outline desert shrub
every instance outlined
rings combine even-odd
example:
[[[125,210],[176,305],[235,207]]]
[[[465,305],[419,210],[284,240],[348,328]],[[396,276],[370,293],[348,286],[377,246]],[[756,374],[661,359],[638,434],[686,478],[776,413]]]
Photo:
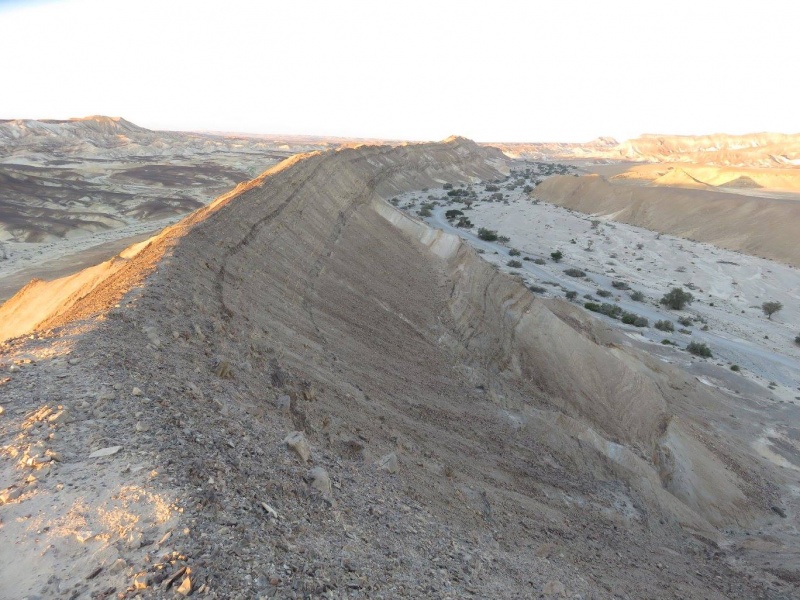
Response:
[[[441,187],[446,190],[451,190],[453,187],[454,186],[450,183],[446,183]]]
[[[418,211],[418,215],[422,217],[429,217],[433,214],[432,213],[431,209],[427,207],[423,207]]]
[[[704,343],[694,342],[690,342],[687,346],[687,351],[694,355],[702,357],[708,358],[712,357],[712,353],[709,347]]]
[[[642,316],[637,316],[633,323],[634,327],[640,327],[640,328],[649,326],[649,320],[646,318]]]
[[[565,293],[565,297],[569,300],[573,300],[577,298],[578,293],[575,291],[570,290],[572,291],[568,291]]]
[[[498,237],[497,232],[483,227],[478,229],[478,235],[479,239],[486,241],[497,241]]]
[[[553,252],[550,255],[552,259],[555,262],[559,262],[563,257],[563,253],[558,250]]]
[[[637,315],[633,313],[625,312],[621,315],[621,321],[625,324],[633,325],[637,317]]]
[[[399,199],[395,197],[390,200],[390,203],[395,206],[397,206],[399,202]]]
[[[798,334],[795,338],[795,344],[800,345],[800,334]]]
[[[575,268],[569,268],[565,270],[564,269],[564,273],[569,276],[578,278],[585,277],[586,277],[586,273],[583,271],[579,269]]]
[[[691,330],[683,328],[682,328],[677,331],[680,333],[689,335],[692,333]]]
[[[533,259],[533,262],[538,265],[542,265],[546,264],[546,261],[544,259],[540,258],[535,258],[537,259]]]
[[[533,186],[529,185],[525,185],[523,188],[523,192],[528,194],[532,192],[534,190]]]
[[[514,248],[511,248],[509,251],[509,256],[519,256],[521,253],[518,249]]]
[[[654,323],[654,327],[659,330],[664,331],[670,331],[670,332],[674,331],[674,326],[672,322],[668,320],[659,320]]]
[[[675,287],[661,298],[660,303],[667,306],[672,309],[677,310],[681,310],[686,306],[692,302],[694,298],[692,294],[681,289],[683,288]]]
[[[491,184],[487,184],[484,188],[486,192],[495,192],[499,191],[499,187],[496,185]]]
[[[678,322],[679,324],[685,327],[690,327],[693,323],[693,322],[692,318],[683,316],[685,317],[679,317]]]
[[[611,284],[615,289],[626,290],[630,289],[629,285],[626,283],[622,281],[612,281]]]
[[[521,268],[522,266],[522,262],[518,260],[512,260],[514,259],[507,261],[507,266],[513,268]]]
[[[546,288],[539,286],[535,285],[531,285],[529,288],[532,292],[540,294],[543,293],[547,292]]]
[[[609,297],[613,294],[609,291],[604,289],[598,289],[596,293],[598,296],[605,297]]]
[[[617,305],[608,303],[601,303],[599,310],[600,313],[615,319],[619,317],[623,312],[621,308]]]
[[[738,364],[732,364],[730,368],[731,371],[738,372],[741,370]]]
[[[662,339],[661,344],[664,345],[676,345],[675,343],[670,340],[665,338],[666,339]]]
[[[643,292],[636,290],[638,291],[633,291],[630,295],[631,300],[639,302],[643,302],[645,300],[645,296]]]
[[[463,216],[464,213],[460,210],[456,209],[452,209],[445,212],[445,216],[447,220],[453,219],[460,216]]]
[[[506,236],[500,235],[499,235],[497,239],[497,241],[504,244],[509,242],[510,240],[510,238]]]
[[[465,228],[471,228],[474,226],[473,225],[469,219],[469,218],[462,216],[456,224],[456,227]]]
[[[584,302],[584,307],[588,310],[595,312],[600,312],[600,308],[601,308],[600,304],[593,302]]]

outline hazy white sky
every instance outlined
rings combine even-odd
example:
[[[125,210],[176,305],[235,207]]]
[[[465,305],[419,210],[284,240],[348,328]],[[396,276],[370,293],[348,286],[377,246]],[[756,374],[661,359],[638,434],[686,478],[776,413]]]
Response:
[[[584,141],[604,134],[623,139],[645,133],[693,133],[800,132],[800,94],[797,71],[800,1],[597,1],[417,0],[325,1],[77,0],[30,2],[0,0],[0,118],[60,118],[101,114],[124,117],[140,125],[158,129],[195,129],[439,140],[453,133],[484,141]]]

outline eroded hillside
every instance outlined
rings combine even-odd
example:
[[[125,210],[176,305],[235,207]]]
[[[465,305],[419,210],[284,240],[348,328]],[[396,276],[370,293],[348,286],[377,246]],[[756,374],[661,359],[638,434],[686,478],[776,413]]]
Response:
[[[21,323],[1,350],[6,377],[0,387],[4,540],[0,555],[4,597],[89,595],[158,597],[191,592],[219,598],[242,596],[475,597],[789,597],[794,574],[789,543],[771,540],[772,570],[734,550],[725,535],[758,530],[787,511],[781,474],[749,452],[737,435],[723,436],[699,416],[725,407],[727,399],[695,379],[621,343],[616,334],[566,302],[538,300],[515,279],[500,273],[459,240],[400,214],[384,200],[397,193],[453,182],[492,180],[507,171],[502,154],[454,137],[441,144],[346,149],[291,158],[88,275],[29,286],[0,309],[0,318]]]
[[[536,187],[535,196],[545,201],[585,213],[603,215],[633,225],[698,241],[708,242],[721,247],[775,260],[800,267],[800,248],[797,244],[797,224],[800,220],[800,201],[797,197],[777,198],[748,196],[714,189],[698,181],[695,189],[688,187],[648,187],[624,184],[596,175],[578,177],[560,176],[548,178]]]
[[[647,134],[621,142],[608,138],[601,138],[585,143],[521,143],[493,144],[510,156],[533,160],[581,160],[654,162],[661,163],[684,163],[736,167],[790,168],[800,166],[800,134],[757,133],[742,135],[719,134],[690,136]]]

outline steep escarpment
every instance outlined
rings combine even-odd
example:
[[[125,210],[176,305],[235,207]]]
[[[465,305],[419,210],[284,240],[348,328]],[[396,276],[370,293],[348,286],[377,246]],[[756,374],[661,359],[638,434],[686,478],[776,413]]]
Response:
[[[708,242],[721,247],[800,266],[800,250],[796,243],[796,224],[800,216],[800,201],[789,199],[744,196],[732,193],[702,189],[634,186],[614,183],[600,176],[591,175],[580,177],[551,177],[536,187],[535,195],[540,199],[585,213],[611,216],[616,220],[689,239]]]
[[[78,576],[11,578],[21,595],[131,590],[153,598],[180,584],[216,597],[345,594],[362,597],[521,597],[542,593],[649,596],[753,596],[762,592],[765,578],[714,554],[721,527],[751,527],[765,518],[774,495],[769,470],[725,439],[710,440],[692,418],[694,407],[714,408],[722,399],[685,375],[636,352],[575,307],[538,300],[514,279],[500,274],[459,241],[396,212],[385,200],[395,194],[443,183],[495,178],[506,168],[501,154],[457,138],[441,144],[357,148],[297,157],[209,205],[123,258],[112,274],[65,298],[65,311],[46,310],[29,324],[34,335],[6,342],[3,357],[35,356],[35,365],[19,367],[0,390],[10,413],[3,428],[19,427],[3,461],[2,479],[21,491],[3,509],[14,552],[2,555],[5,571],[28,574],[41,551],[25,537],[33,531],[68,558]],[[136,491],[142,517],[110,519],[131,489]],[[53,289],[41,284],[22,291],[13,308]],[[54,470],[34,488],[24,481],[31,468]],[[79,478],[83,504],[57,482]],[[43,514],[34,524],[21,519],[38,502]],[[88,530],[80,546],[64,540]]]

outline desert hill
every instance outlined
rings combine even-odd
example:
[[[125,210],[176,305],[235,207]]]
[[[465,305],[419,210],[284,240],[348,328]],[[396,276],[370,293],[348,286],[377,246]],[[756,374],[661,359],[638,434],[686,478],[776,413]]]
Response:
[[[546,143],[492,144],[510,156],[533,160],[581,160],[654,162],[665,163],[686,163],[735,167],[788,168],[800,166],[800,134],[756,133],[743,135],[720,134],[693,136],[647,134],[619,143],[612,138],[600,138],[591,142],[566,144]]]
[[[756,529],[781,510],[780,475],[748,450],[735,430],[722,437],[701,420],[701,413],[725,410],[724,395],[623,342],[616,334],[567,302],[538,300],[514,278],[501,274],[458,239],[405,216],[385,201],[396,194],[443,184],[495,179],[508,170],[500,152],[455,137],[446,143],[348,148],[290,158],[96,269],[53,282],[33,282],[0,308],[5,340],[0,359],[8,375],[0,386],[0,433],[6,442],[0,467],[4,545],[0,551],[0,574],[8,597],[131,594],[162,598],[170,588],[221,598],[240,596],[481,597],[575,596],[590,597],[781,597],[783,581],[725,550],[725,531]]]
[[[273,140],[183,132],[152,131],[120,118],[94,116],[67,120],[39,120],[21,119],[0,121],[0,242],[25,243],[54,242],[181,216],[203,205],[238,183],[249,180],[265,168],[296,152],[328,148],[327,144],[303,140],[292,146],[281,139]]]
[[[800,266],[800,250],[796,243],[797,238],[796,225],[800,219],[800,200],[789,198],[754,197],[714,189],[710,185],[690,176],[691,170],[675,169],[667,174],[670,186],[680,182],[681,187],[628,185],[596,175],[580,176],[557,176],[546,179],[535,189],[535,196],[542,200],[586,213],[609,216],[616,220],[689,239],[712,243],[717,246]],[[732,179],[745,186],[740,179]]]

